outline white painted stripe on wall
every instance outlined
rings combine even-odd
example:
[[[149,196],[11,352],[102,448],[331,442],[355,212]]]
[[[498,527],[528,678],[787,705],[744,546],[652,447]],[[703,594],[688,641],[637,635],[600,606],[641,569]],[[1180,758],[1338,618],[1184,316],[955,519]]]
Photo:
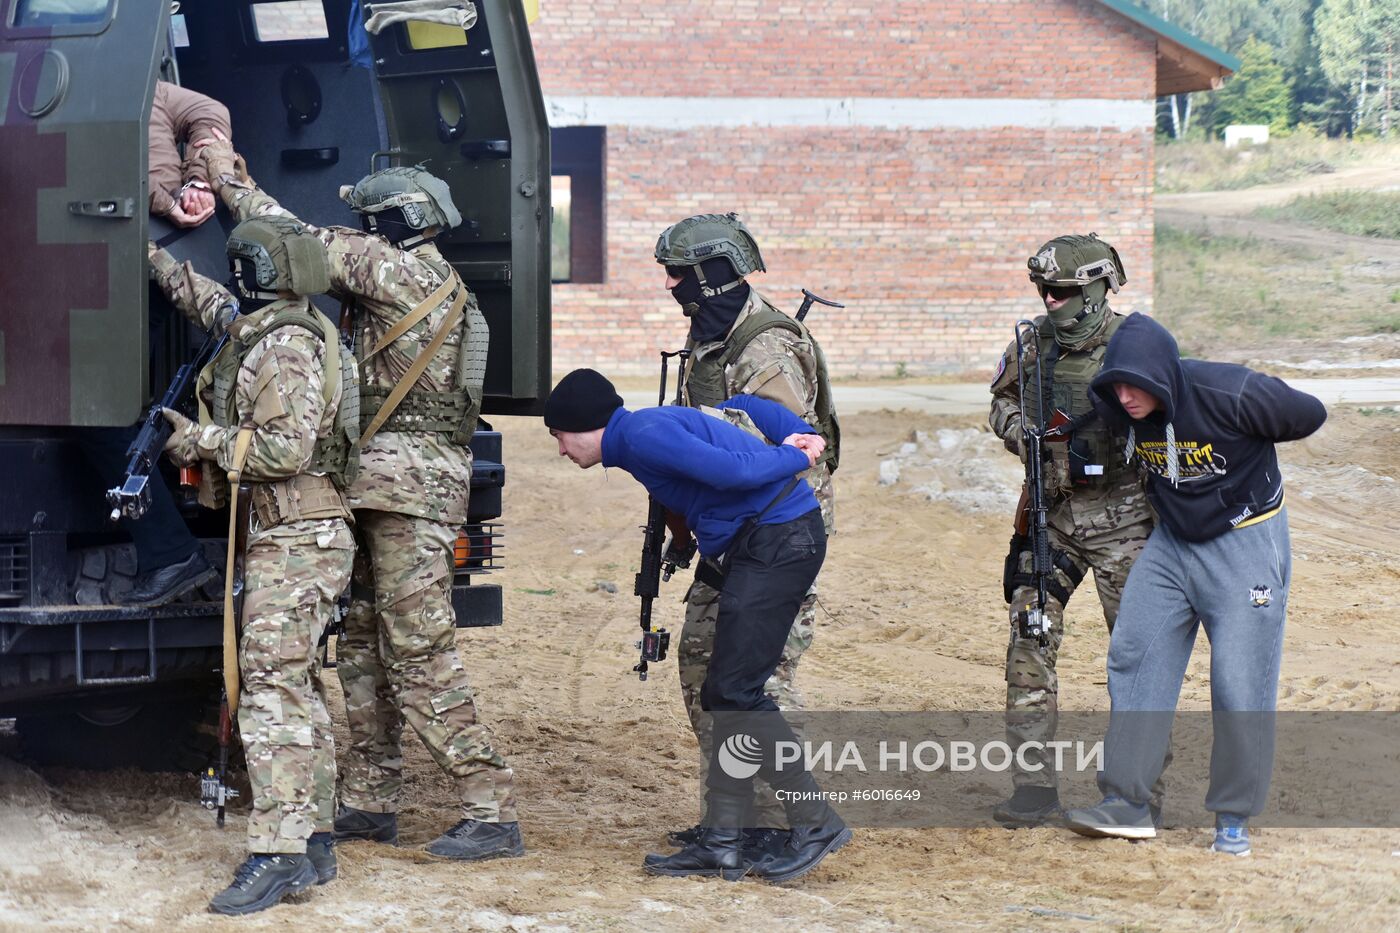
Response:
[[[1151,129],[1156,125],[1154,100],[977,98],[973,99],[855,98],[667,97],[545,96],[550,125],[557,127],[599,125],[684,129],[715,127],[865,127],[879,129],[989,129],[1003,127],[1043,129],[1058,128],[1109,128],[1119,130]]]

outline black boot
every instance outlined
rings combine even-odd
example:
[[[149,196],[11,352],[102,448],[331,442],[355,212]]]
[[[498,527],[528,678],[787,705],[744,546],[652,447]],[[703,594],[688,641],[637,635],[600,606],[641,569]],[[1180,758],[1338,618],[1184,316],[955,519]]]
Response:
[[[396,813],[377,813],[346,807],[342,807],[335,817],[334,826],[334,837],[336,841],[361,840],[397,844],[398,834],[397,817]]]
[[[780,855],[786,847],[790,834],[790,830],[784,829],[760,827],[762,828],[746,829],[743,834],[742,853],[746,862],[752,864]]]
[[[731,881],[740,880],[747,872],[742,851],[743,832],[741,828],[748,813],[752,796],[723,794],[712,789],[708,796],[707,825],[702,826],[699,837],[672,855],[649,854],[644,858],[643,867],[648,874],[673,877],[699,876],[704,877],[719,877]]]
[[[1016,787],[1012,796],[995,807],[992,814],[995,821],[1009,828],[1026,828],[1040,826],[1048,822],[1059,822],[1063,814],[1059,801],[1056,787],[1022,785]]]
[[[196,551],[185,560],[149,571],[139,576],[123,601],[126,605],[149,607],[164,605],[173,601],[216,579],[218,573],[200,551]]]
[[[524,854],[523,839],[517,822],[491,823],[464,818],[426,847],[426,851],[435,856],[464,861],[476,861],[502,857],[518,857]]]
[[[842,847],[851,840],[852,834],[838,814],[821,799],[818,787],[813,779],[808,775],[783,802],[791,828],[786,847],[780,853],[752,865],[752,872],[761,879],[773,883],[780,883],[797,879],[814,869],[827,855]]]
[[[208,906],[212,912],[228,915],[241,915],[263,910],[276,904],[285,896],[307,889],[317,884],[317,871],[305,854],[252,854],[236,871],[232,884],[213,898]]]
[[[315,868],[318,876],[317,885],[323,885],[336,878],[338,873],[337,858],[334,850],[335,842],[334,834],[330,832],[319,832],[314,834],[308,839],[307,850],[307,855]]]

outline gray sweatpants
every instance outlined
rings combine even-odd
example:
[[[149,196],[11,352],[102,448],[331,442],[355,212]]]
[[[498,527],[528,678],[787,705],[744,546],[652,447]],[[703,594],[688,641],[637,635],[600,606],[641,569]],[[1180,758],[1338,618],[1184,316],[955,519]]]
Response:
[[[1205,803],[1209,811],[1249,817],[1261,813],[1268,793],[1274,758],[1274,723],[1291,563],[1286,509],[1260,523],[1235,529],[1206,542],[1187,542],[1159,523],[1129,574],[1110,644],[1108,667],[1111,714],[1099,784],[1102,791],[1140,804],[1148,801],[1152,784],[1160,775],[1170,739],[1171,723],[1198,628],[1203,625],[1211,646],[1212,748],[1210,784]]]

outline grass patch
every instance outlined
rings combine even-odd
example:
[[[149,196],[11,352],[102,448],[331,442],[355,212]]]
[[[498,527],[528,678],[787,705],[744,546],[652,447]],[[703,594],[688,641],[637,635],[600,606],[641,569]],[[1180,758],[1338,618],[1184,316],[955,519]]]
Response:
[[[1346,190],[1300,196],[1283,205],[1259,208],[1253,214],[1264,219],[1290,221],[1351,235],[1396,239],[1400,239],[1400,192]],[[1400,292],[1393,292],[1390,298],[1395,302]]]
[[[1226,149],[1220,141],[1162,141],[1156,147],[1156,187],[1159,192],[1167,193],[1238,189],[1334,172],[1345,166],[1370,161],[1386,161],[1400,156],[1400,147],[1393,143],[1331,139],[1300,132],[1287,136],[1277,136],[1263,146]]]
[[[1155,316],[1177,337],[1184,355],[1214,358],[1223,347],[1238,348],[1289,338],[1326,339],[1379,332],[1400,332],[1400,313],[1367,299],[1365,292],[1370,287],[1351,276],[1347,259],[1321,256],[1307,248],[1247,237],[1209,236],[1158,224],[1156,231],[1155,274]]]

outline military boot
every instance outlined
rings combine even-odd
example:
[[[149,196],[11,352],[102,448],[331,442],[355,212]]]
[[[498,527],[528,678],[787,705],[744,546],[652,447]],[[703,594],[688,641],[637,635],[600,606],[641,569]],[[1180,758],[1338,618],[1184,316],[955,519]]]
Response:
[[[697,824],[688,828],[667,832],[667,842],[673,846],[682,847],[697,842],[705,831],[705,825]]]
[[[785,849],[790,836],[789,830],[763,827],[744,830],[741,846],[745,862],[753,864],[778,855]]]
[[[277,904],[284,897],[304,890],[317,884],[317,870],[306,854],[251,854],[236,871],[232,884],[212,899],[208,908],[213,912],[228,915],[240,915],[256,912]]]
[[[490,823],[469,819],[463,819],[427,846],[426,851],[433,855],[444,858],[467,861],[476,861],[502,857],[517,857],[524,854],[523,839],[517,822]]]
[[[338,873],[337,858],[334,848],[335,844],[335,838],[333,832],[319,832],[314,834],[308,839],[307,854],[317,872],[317,885],[323,885],[336,878]]]
[[[398,834],[397,815],[393,813],[377,813],[346,807],[342,807],[336,815],[334,823],[334,837],[336,841],[363,840],[387,843],[393,845],[397,844]]]
[[[672,855],[647,854],[642,865],[647,874],[675,877],[697,876],[704,877],[718,877],[735,882],[748,872],[742,851],[743,833],[742,826],[750,807],[752,796],[724,794],[711,789],[708,796],[707,825],[700,827],[700,836]]]
[[[1063,815],[1056,787],[1022,785],[1016,787],[1013,795],[996,806],[992,813],[994,820],[1008,828],[1023,828],[1036,827],[1051,822],[1058,822]]]
[[[791,828],[784,850],[751,866],[753,873],[762,880],[772,883],[781,883],[797,879],[814,869],[826,856],[847,844],[852,838],[852,833],[838,814],[821,798],[818,786],[808,773],[795,788],[791,788],[784,805]]]

